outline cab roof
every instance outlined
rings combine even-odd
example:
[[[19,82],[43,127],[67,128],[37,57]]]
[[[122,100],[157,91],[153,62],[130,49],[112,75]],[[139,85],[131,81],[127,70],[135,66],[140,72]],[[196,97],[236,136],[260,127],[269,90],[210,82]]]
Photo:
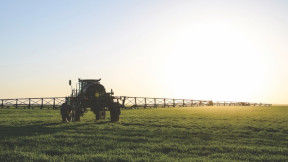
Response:
[[[101,79],[79,79],[79,82],[95,82],[99,83]]]

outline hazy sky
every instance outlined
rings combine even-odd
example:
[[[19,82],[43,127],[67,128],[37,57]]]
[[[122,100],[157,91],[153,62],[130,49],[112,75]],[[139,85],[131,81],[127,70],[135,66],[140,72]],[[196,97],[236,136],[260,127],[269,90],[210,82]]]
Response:
[[[197,1],[189,0],[160,1],[154,0],[109,1],[67,0],[32,1],[28,0],[1,0],[0,8],[0,98],[22,97],[67,96],[69,92],[68,80],[80,78],[102,78],[102,82],[107,89],[113,88],[115,95],[166,97],[236,101],[250,101],[272,103],[288,103],[288,2],[283,0],[201,0]]]

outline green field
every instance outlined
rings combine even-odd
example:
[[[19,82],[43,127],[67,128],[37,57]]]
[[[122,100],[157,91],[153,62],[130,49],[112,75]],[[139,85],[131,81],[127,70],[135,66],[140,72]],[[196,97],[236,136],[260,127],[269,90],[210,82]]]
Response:
[[[81,122],[67,123],[61,123],[59,111],[54,110],[26,109],[0,109],[0,161],[81,161],[167,161],[209,161],[213,160],[218,161],[260,161],[265,160],[276,161],[288,161],[288,107],[282,107],[208,107],[186,108],[167,108],[127,110],[122,110],[121,121],[118,123],[111,123],[107,121],[95,122],[93,113],[89,112],[83,117]]]

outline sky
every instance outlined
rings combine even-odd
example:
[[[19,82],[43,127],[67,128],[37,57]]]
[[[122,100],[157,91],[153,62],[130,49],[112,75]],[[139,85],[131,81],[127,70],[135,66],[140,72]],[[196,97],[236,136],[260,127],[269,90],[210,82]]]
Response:
[[[66,96],[71,92],[67,80],[72,80],[74,86],[78,78],[102,78],[101,82],[108,90],[113,89],[115,95],[157,97],[200,99],[219,101],[241,101],[284,104],[288,104],[288,2],[283,0],[174,0],[97,0],[51,0],[47,1],[29,0],[0,0],[0,98]]]

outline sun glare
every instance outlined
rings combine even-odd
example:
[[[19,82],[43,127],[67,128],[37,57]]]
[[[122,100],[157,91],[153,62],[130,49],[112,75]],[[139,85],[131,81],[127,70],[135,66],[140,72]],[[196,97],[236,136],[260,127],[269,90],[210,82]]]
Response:
[[[265,76],[268,69],[266,65],[267,60],[262,59],[260,51],[254,46],[249,37],[245,37],[245,31],[241,30],[237,27],[222,23],[206,23],[191,27],[178,30],[169,54],[166,60],[166,77],[169,78],[169,82],[173,88],[173,92],[175,96],[188,97],[194,97],[221,100],[229,99],[230,100],[253,100],[248,96],[253,94],[262,96],[260,90],[264,85]],[[179,79],[183,84],[179,85]],[[174,77],[170,77],[172,73]]]

